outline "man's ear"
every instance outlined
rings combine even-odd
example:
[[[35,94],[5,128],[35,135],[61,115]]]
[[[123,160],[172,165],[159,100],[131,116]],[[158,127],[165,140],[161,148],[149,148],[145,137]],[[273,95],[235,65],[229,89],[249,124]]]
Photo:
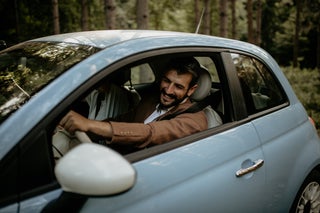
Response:
[[[196,83],[195,85],[188,89],[187,96],[189,97],[194,93],[198,86]]]

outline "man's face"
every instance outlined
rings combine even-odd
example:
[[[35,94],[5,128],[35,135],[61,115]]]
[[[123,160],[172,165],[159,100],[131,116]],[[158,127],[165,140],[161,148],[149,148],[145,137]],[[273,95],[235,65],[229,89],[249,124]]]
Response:
[[[174,106],[182,102],[187,96],[191,96],[195,90],[197,86],[198,85],[195,85],[190,88],[189,89],[189,85],[192,79],[192,75],[188,73],[178,75],[178,73],[174,70],[169,70],[164,76],[161,81],[160,88],[160,104],[164,107],[168,108],[169,107]]]

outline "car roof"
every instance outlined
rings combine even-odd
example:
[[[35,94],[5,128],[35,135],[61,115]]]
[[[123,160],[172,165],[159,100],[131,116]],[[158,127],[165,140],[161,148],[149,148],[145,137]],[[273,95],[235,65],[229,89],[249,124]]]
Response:
[[[231,39],[200,34],[191,33],[183,32],[165,31],[151,30],[99,30],[97,31],[87,31],[68,33],[48,36],[31,40],[32,41],[42,41],[61,42],[70,43],[93,46],[99,48],[103,49],[117,44],[139,39],[142,40],[147,40],[160,38],[163,39],[167,38],[169,43],[172,38],[176,38],[187,39],[191,46],[192,45],[204,43],[208,44],[208,39],[210,42],[210,47],[223,47],[242,50],[246,49],[262,51],[259,47],[249,43]]]
[[[253,44],[247,42],[208,35],[183,32],[152,30],[98,30],[96,31],[85,31],[53,35],[48,36],[31,40],[26,42],[32,42],[36,41],[41,42],[58,42],[71,43],[83,45],[87,45],[102,49],[105,49],[112,46],[116,46],[122,43],[130,43],[134,41],[138,44],[143,44],[151,41],[158,44],[149,48],[153,48],[163,46],[194,46],[223,48],[236,50],[256,55],[265,61],[268,60],[273,59],[268,53],[261,48]]]
[[[166,31],[144,30],[99,30],[97,31],[86,31],[70,33],[61,34],[48,36],[31,40],[32,41],[45,41],[62,42],[93,46],[99,48],[106,48],[115,44],[130,40],[142,38],[158,37],[179,36],[189,36],[193,34],[187,33]]]

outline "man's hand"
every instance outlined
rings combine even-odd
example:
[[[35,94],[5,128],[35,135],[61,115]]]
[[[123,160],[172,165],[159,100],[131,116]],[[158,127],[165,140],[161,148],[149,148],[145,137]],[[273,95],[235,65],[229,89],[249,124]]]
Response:
[[[85,132],[87,132],[89,129],[90,120],[77,113],[73,111],[70,111],[68,114],[63,117],[59,124],[61,126],[70,133],[72,134],[77,130]]]
[[[109,122],[92,120],[88,119],[77,113],[71,110],[68,114],[63,117],[59,124],[62,127],[67,131],[73,135],[75,131],[90,132],[108,139],[112,138],[113,134],[112,128]]]

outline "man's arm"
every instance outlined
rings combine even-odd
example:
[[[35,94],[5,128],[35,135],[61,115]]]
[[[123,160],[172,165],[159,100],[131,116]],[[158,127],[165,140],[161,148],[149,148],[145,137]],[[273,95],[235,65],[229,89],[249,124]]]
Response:
[[[105,138],[112,138],[113,134],[112,128],[109,122],[105,122],[88,119],[77,113],[73,111],[70,111],[67,115],[63,117],[59,124],[61,126],[66,130],[72,134],[76,131],[90,132],[101,136]]]
[[[207,120],[203,110],[196,113],[183,113],[169,120],[156,121],[148,124],[136,123],[97,121],[88,119],[75,112],[71,111],[61,120],[60,125],[68,131],[68,132],[73,133],[76,131],[90,132],[103,137],[109,140],[113,143],[135,146],[141,148],[149,146],[161,144],[199,132],[207,129]]]
[[[208,125],[206,117],[204,111],[200,111],[195,113],[183,113],[169,120],[164,120],[152,122],[148,124],[136,123],[110,122],[113,132],[112,143],[116,143],[129,145],[133,145],[137,147],[142,148],[149,146],[161,144],[199,132],[207,129]]]

